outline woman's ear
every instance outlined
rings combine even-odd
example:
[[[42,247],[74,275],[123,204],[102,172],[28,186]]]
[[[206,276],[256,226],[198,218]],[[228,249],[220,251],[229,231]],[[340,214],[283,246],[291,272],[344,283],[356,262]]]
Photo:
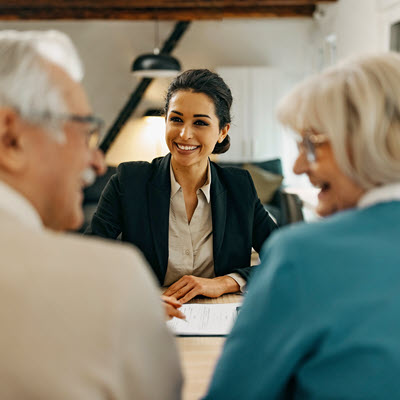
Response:
[[[10,172],[20,169],[24,165],[23,136],[23,131],[19,127],[20,124],[18,122],[19,118],[15,110],[8,108],[0,108],[0,167]]]
[[[221,129],[218,140],[218,143],[222,143],[223,141],[226,137],[230,128],[230,123],[226,124],[224,128]]]

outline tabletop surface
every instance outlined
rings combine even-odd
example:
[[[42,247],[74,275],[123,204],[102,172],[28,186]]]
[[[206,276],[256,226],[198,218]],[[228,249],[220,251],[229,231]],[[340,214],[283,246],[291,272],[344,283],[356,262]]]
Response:
[[[182,368],[184,377],[183,400],[198,400],[205,394],[216,363],[222,349],[226,337],[176,337],[181,360]],[[201,297],[191,300],[190,303],[216,304],[233,303],[242,302],[243,296],[239,294],[227,294],[215,299]]]

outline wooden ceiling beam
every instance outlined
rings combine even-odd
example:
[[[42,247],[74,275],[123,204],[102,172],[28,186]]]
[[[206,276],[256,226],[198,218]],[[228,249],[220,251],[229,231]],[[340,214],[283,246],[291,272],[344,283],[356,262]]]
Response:
[[[55,7],[51,9],[24,8],[13,10],[9,9],[5,10],[0,7],[0,20],[46,20],[95,19],[138,20],[173,20],[177,21],[182,20],[219,20],[225,18],[245,18],[256,17],[260,18],[273,17],[307,17],[311,16],[315,10],[315,6],[311,5],[306,7],[278,7],[280,6],[269,7],[209,9],[202,9],[182,8],[178,10],[164,9],[158,9],[156,12],[151,9],[135,9],[131,8],[127,9],[113,8],[96,9],[84,8],[61,8]]]
[[[65,0],[62,2],[55,0],[37,0],[33,1],[25,0],[14,0],[11,2],[8,0],[0,0],[0,5],[5,6],[18,8],[23,7],[41,8],[46,7],[61,7],[65,8],[74,7],[88,8],[86,7],[97,8],[113,7],[124,8],[179,8],[183,7],[192,8],[210,8],[217,7],[217,8],[241,6],[249,7],[256,6],[271,6],[314,5],[318,3],[333,2],[338,0],[96,0]]]
[[[235,0],[231,1],[221,0],[170,0],[166,1],[156,0],[138,0],[134,1],[124,0],[85,0],[64,0],[63,2],[47,0],[13,0],[13,2],[0,0],[0,20],[20,20],[75,19],[107,19],[130,20],[216,20],[226,18],[255,18],[278,17],[310,17],[314,13],[317,1],[313,0]],[[337,0],[324,0],[332,3]]]

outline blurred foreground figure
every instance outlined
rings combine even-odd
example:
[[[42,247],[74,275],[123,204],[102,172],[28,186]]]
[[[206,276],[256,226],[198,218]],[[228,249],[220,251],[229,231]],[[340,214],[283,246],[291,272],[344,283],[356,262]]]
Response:
[[[0,222],[1,263],[0,274],[0,398],[9,400],[48,399],[67,400],[122,399],[175,399],[180,397],[181,376],[173,339],[165,327],[164,315],[154,281],[143,258],[133,249],[118,244],[54,232],[78,228],[83,220],[82,206],[82,188],[105,169],[101,152],[88,146],[100,127],[100,120],[92,115],[88,101],[79,81],[82,77],[82,68],[75,50],[68,37],[58,32],[29,32],[1,31],[0,36]]]
[[[341,399],[400,399],[400,250],[400,54],[388,53],[350,59],[301,84],[283,100],[278,109],[279,120],[299,134],[299,154],[294,166],[295,174],[306,173],[313,185],[320,188],[317,211],[328,218],[312,224],[299,224],[280,231],[263,247],[262,266],[250,284],[249,293],[217,367],[206,399]]]

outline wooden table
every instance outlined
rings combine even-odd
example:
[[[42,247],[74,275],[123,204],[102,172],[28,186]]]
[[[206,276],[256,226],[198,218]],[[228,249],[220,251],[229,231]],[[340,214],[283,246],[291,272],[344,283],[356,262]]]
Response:
[[[180,354],[184,379],[183,396],[183,400],[198,400],[204,395],[207,389],[216,363],[221,352],[225,337],[177,337],[177,343]],[[221,304],[226,303],[234,303],[241,302],[243,298],[240,294],[226,294],[217,299],[201,298],[194,299],[189,303],[202,303],[206,304],[217,303]]]

